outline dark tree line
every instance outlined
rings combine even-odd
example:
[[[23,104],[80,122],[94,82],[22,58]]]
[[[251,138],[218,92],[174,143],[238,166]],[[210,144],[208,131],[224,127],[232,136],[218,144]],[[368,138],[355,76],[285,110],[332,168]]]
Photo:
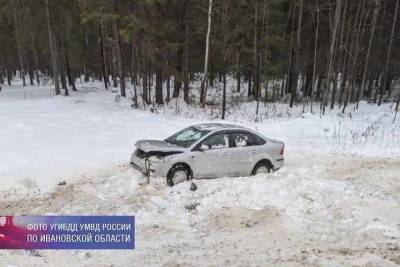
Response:
[[[192,101],[189,95],[190,81],[201,80],[199,101],[204,107],[207,103],[207,88],[217,80],[223,84],[223,115],[226,107],[226,82],[227,76],[236,78],[236,92],[247,90],[246,94],[259,102],[287,99],[291,107],[299,103],[319,103],[321,112],[338,105],[345,110],[349,103],[358,103],[362,98],[380,104],[384,101],[398,99],[396,85],[400,72],[400,38],[399,0],[154,0],[0,0],[0,85],[6,83],[11,84],[18,74],[25,84],[41,84],[48,76],[52,78],[56,94],[68,95],[69,90],[76,90],[74,80],[83,74],[85,80],[94,79],[102,80],[105,88],[118,87],[122,97],[128,96],[126,88],[134,88],[131,96],[136,106],[139,96],[146,103],[162,104],[174,97],[182,96],[186,102]]]

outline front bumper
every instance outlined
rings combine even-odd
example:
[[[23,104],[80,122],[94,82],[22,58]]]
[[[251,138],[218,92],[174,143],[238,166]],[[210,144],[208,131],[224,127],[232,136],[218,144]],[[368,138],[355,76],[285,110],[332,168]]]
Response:
[[[165,177],[171,166],[162,159],[152,160],[151,158],[143,157],[145,158],[138,157],[134,152],[133,154],[132,152],[130,165],[141,172],[145,175],[154,175],[161,176]]]

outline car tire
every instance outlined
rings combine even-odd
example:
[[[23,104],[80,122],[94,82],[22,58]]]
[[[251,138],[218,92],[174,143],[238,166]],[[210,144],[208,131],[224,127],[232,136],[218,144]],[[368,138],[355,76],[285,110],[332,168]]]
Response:
[[[192,178],[192,176],[190,170],[185,166],[181,164],[180,164],[173,166],[168,173],[167,178],[167,182],[168,186],[173,186],[184,181],[191,180]]]
[[[253,170],[251,175],[254,175],[264,173],[270,173],[272,170],[271,164],[268,163],[270,162],[265,161],[261,161],[257,163]]]

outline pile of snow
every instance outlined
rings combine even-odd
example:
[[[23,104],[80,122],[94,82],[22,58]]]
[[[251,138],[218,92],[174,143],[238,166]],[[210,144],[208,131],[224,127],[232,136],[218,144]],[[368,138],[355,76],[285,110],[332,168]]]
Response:
[[[14,201],[7,198],[0,202],[0,209],[5,209],[11,214],[21,213],[48,214],[135,214],[137,223],[136,236],[137,247],[135,251],[38,251],[39,257],[33,257],[8,251],[0,252],[4,264],[23,266],[33,261],[38,265],[48,262],[59,266],[78,265],[112,265],[116,266],[135,265],[206,265],[211,262],[217,265],[245,266],[282,264],[330,266],[335,265],[362,265],[395,266],[400,246],[400,204],[399,186],[399,172],[398,161],[360,159],[352,156],[330,157],[315,157],[314,161],[289,158],[286,167],[273,174],[246,177],[196,180],[198,190],[189,191],[190,181],[179,184],[172,188],[165,186],[165,180],[155,176],[149,185],[140,185],[141,174],[125,165],[99,174],[86,174],[76,183],[58,186],[56,190],[48,195],[37,197],[30,196]],[[387,174],[381,175],[381,168],[387,169]]]

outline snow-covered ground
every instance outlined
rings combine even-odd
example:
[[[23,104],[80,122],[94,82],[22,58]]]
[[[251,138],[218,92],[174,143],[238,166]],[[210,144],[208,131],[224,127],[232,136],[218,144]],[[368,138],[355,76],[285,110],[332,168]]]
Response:
[[[393,123],[393,107],[389,105],[379,107],[362,102],[357,112],[350,107],[344,116],[336,109],[323,116],[303,112],[302,105],[291,111],[285,104],[260,104],[259,116],[255,116],[256,102],[250,102],[229,106],[226,120],[253,128],[269,136],[286,142],[285,167],[273,174],[250,177],[226,178],[196,181],[198,191],[189,191],[190,183],[183,183],[171,188],[166,187],[164,178],[153,178],[150,185],[140,184],[141,175],[127,165],[135,141],[139,139],[164,138],[176,131],[191,124],[219,119],[219,107],[204,110],[173,100],[163,108],[147,107],[145,111],[132,109],[128,100],[115,99],[116,94],[100,89],[102,84],[78,84],[79,92],[73,92],[71,97],[52,97],[50,87],[4,87],[0,94],[0,210],[2,214],[135,214],[137,223],[137,247],[135,251],[39,251],[37,255],[20,251],[0,251],[0,266],[162,266],[263,266],[267,265],[290,266],[312,265],[323,266],[400,266],[400,120]],[[66,185],[56,185],[61,181],[66,181]]]

